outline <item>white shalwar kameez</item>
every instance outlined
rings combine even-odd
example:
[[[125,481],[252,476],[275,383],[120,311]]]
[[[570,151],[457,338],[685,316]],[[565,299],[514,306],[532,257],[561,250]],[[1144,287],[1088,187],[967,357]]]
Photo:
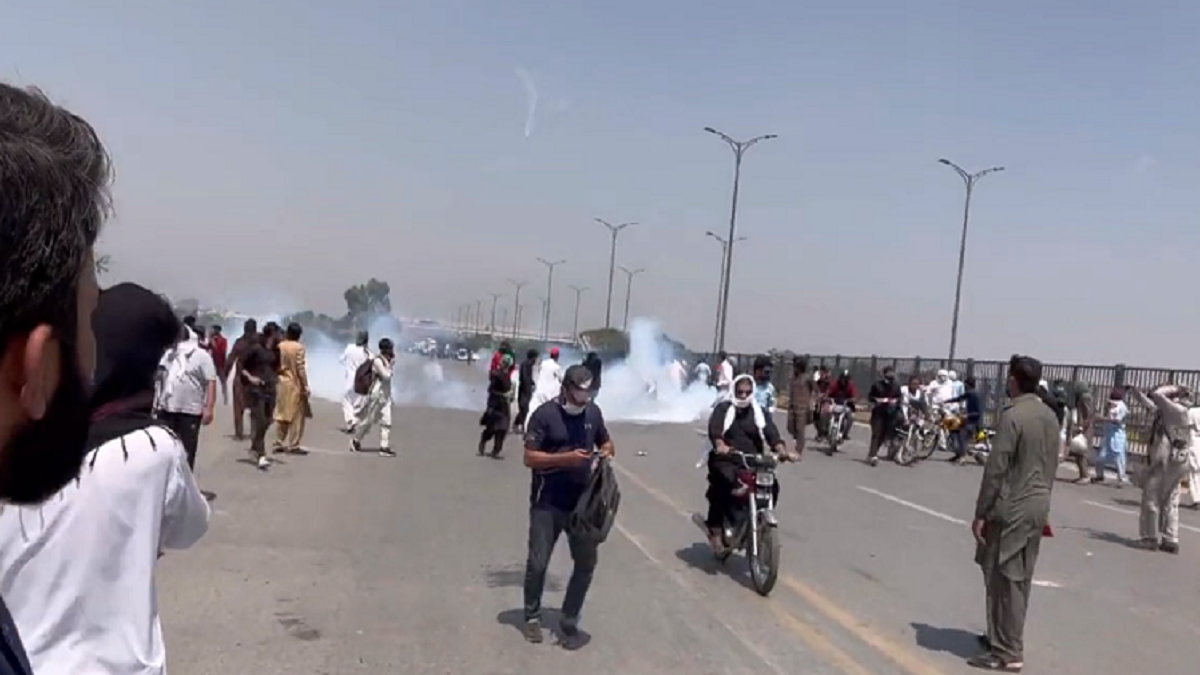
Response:
[[[561,391],[563,371],[561,366],[556,359],[548,358],[542,360],[537,370],[535,390],[530,404],[529,413],[531,414],[543,404],[558,397]]]
[[[360,444],[375,423],[380,426],[380,440],[382,449],[390,449],[390,434],[392,418],[392,383],[393,369],[386,359],[377,355],[372,361],[373,381],[358,410],[354,424],[354,442]]]
[[[352,344],[347,346],[340,359],[344,369],[345,377],[344,381],[345,391],[342,404],[343,417],[346,428],[350,428],[355,424],[356,412],[361,405],[363,397],[354,392],[354,381],[357,370],[369,357],[366,347]]]

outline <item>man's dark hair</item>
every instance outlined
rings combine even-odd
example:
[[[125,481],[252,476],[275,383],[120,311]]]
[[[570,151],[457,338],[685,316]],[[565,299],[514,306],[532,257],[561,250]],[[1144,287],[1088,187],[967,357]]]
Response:
[[[539,354],[538,350],[534,349],[529,349],[526,353],[526,358],[530,360],[535,360],[538,358]]]
[[[362,347],[366,347],[369,343],[369,335],[368,331],[363,330],[358,332],[356,336],[356,345]]]
[[[300,339],[303,331],[299,323],[291,322],[286,329],[285,335],[288,340],[297,341]]]
[[[882,368],[882,372],[885,376],[889,374],[895,374],[895,370],[894,366],[889,365]]]
[[[798,356],[793,358],[793,367],[796,372],[802,373],[807,371],[808,366],[807,359],[800,356]]]
[[[968,377],[963,380],[964,387],[968,389],[974,389],[977,385],[975,377]]]
[[[111,176],[110,160],[95,130],[82,118],[54,104],[37,89],[23,89],[0,83],[0,355],[11,339],[45,323],[59,329],[72,344],[77,324],[77,296],[80,273],[112,205],[108,189]]]
[[[222,332],[222,328],[219,324],[215,324],[211,326],[211,332],[214,334],[221,334]]]
[[[243,324],[243,330],[245,334],[252,334],[257,333],[257,321],[252,318],[246,320]]]
[[[718,360],[723,361],[727,359],[728,358],[728,354],[724,351],[720,351],[717,355]]]
[[[1033,393],[1037,391],[1042,375],[1042,365],[1040,361],[1028,356],[1014,355],[1009,361],[1009,376],[1013,378],[1020,393]]]
[[[768,356],[764,355],[759,355],[754,360],[752,369],[755,371],[771,368],[773,365],[772,359]]]
[[[194,330],[196,329],[197,319],[194,315],[188,315],[183,318],[182,323],[189,328]]]
[[[379,341],[378,346],[379,351],[383,352],[387,352],[392,351],[394,347],[393,343],[390,339],[385,337]]]

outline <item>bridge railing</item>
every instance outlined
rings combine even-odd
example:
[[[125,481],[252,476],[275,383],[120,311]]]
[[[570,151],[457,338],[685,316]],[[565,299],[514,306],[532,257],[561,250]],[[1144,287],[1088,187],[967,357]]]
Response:
[[[986,425],[992,424],[1007,399],[1008,362],[970,359],[953,360],[913,357],[822,355],[808,355],[809,373],[821,366],[827,366],[833,376],[847,370],[863,398],[884,367],[892,366],[896,371],[898,381],[904,385],[913,374],[926,383],[941,369],[956,371],[960,379],[973,377],[982,400]],[[1166,382],[1182,385],[1194,391],[1200,391],[1200,371],[1194,370],[1134,367],[1125,365],[1043,364],[1043,378],[1049,382],[1060,381],[1066,384],[1072,399],[1084,390],[1090,391],[1095,405],[1101,412],[1112,388],[1133,385],[1145,390]],[[1131,411],[1127,419],[1129,452],[1144,455],[1154,411],[1147,409],[1128,396],[1125,400]],[[782,398],[790,389],[792,374],[791,356],[775,358],[773,369],[773,381]],[[731,354],[738,372],[749,372],[758,354]],[[703,355],[711,362],[711,355]]]

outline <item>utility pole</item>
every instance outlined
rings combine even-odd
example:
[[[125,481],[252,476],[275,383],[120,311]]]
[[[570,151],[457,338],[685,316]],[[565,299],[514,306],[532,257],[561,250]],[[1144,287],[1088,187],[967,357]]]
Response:
[[[516,339],[519,335],[519,329],[522,317],[523,309],[523,305],[518,304],[514,311],[513,336]]]
[[[607,228],[611,234],[610,263],[608,282],[608,288],[606,308],[605,323],[605,328],[611,328],[611,312],[615,270],[616,267],[615,258],[618,234],[626,228],[638,224],[635,222],[628,222],[617,225],[614,225],[600,218],[593,219]]]
[[[990,168],[971,174],[952,162],[944,158],[937,160],[942,164],[951,167],[963,179],[966,192],[965,198],[958,264],[956,285],[948,359],[951,363],[955,358],[962,286],[971,199],[974,187],[978,180],[989,174],[1004,171],[1004,167],[998,166]]]
[[[705,127],[704,130],[719,137],[729,145],[735,156],[735,169],[733,183],[729,232],[726,241],[733,243],[736,239],[736,219],[740,178],[740,169],[745,152],[754,145],[762,141],[777,138],[776,134],[768,134],[755,137],[745,141],[738,141],[727,135],[711,127]],[[719,330],[717,351],[724,350],[728,315],[727,311],[732,267],[732,246],[726,246],[721,306],[722,310]]]
[[[631,270],[623,266],[619,266],[619,269],[623,271],[627,276],[627,288],[625,304],[624,319],[624,325],[623,330],[627,332],[628,328],[629,315],[631,296],[631,290],[633,277],[645,271],[645,269],[641,268]]]
[[[578,328],[579,324],[579,316],[581,297],[583,293],[590,289],[586,287],[580,287],[571,285],[569,286],[576,294],[576,299],[574,315],[573,330],[573,341],[577,343],[579,342],[579,332]]]
[[[496,331],[496,322],[497,302],[499,298],[504,297],[505,294],[489,293],[492,298],[491,322],[489,328],[489,333],[494,339]]]
[[[549,261],[539,257],[537,260],[548,268],[547,291],[544,302],[545,302],[543,328],[543,333],[544,339],[548,339],[550,330],[550,315],[552,295],[552,287],[554,268],[566,262],[566,260]]]
[[[510,279],[507,281],[515,287],[514,312],[513,337],[516,338],[518,334],[518,326],[520,314],[520,297],[522,288],[528,284],[528,282],[518,282]]]
[[[507,325],[507,311],[508,313],[507,307],[500,307],[501,314],[499,322],[499,326],[503,327]]]
[[[547,307],[547,299],[543,297],[539,297],[538,300],[540,301],[542,308],[542,313],[541,315],[543,319],[538,331],[540,338],[543,342],[548,340],[548,335],[545,329],[545,323],[544,319],[547,313],[546,309]]]
[[[725,267],[728,243],[726,239],[718,235],[711,231],[706,231],[706,235],[714,239],[720,243],[722,247],[721,268],[720,277],[718,286],[716,318],[714,326],[714,338],[712,352],[715,355],[718,351],[718,345],[720,328],[724,310],[723,301],[723,288],[725,273]],[[746,236],[739,236],[734,241],[735,243],[747,240]]]
[[[476,306],[474,330],[477,336],[481,333],[482,325],[482,300],[476,300]]]

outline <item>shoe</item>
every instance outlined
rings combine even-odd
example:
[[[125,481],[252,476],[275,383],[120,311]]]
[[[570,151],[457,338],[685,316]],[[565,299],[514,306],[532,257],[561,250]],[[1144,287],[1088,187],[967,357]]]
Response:
[[[258,458],[257,464],[257,468],[261,470],[266,470],[270,467],[271,463],[270,459],[264,455]]]
[[[989,637],[985,634],[979,634],[975,637],[978,643],[983,649],[990,651],[991,645]]]
[[[362,451],[361,443],[356,439],[351,439],[349,446],[350,451],[353,453],[361,453]]]
[[[567,649],[573,649],[579,646],[580,632],[577,623],[577,619],[568,619],[564,617],[560,622],[559,628],[560,644]]]
[[[388,457],[397,457],[396,453],[388,447],[383,447],[378,451],[381,456]]]
[[[477,452],[477,456],[485,456],[485,442],[480,441],[478,445]]]
[[[1159,546],[1160,551],[1175,555],[1179,555],[1179,544],[1176,542],[1171,542],[1163,541]]]
[[[878,457],[871,457],[869,458],[868,458],[867,462],[870,466],[874,467],[878,465]]]
[[[540,620],[534,619],[526,621],[523,631],[524,636],[526,641],[533,644],[541,644],[543,641],[543,634]]]
[[[990,652],[986,652],[975,656],[967,660],[967,664],[972,667],[980,669],[1016,673],[1021,672],[1023,666],[1023,662],[1006,662],[1000,657]]]

